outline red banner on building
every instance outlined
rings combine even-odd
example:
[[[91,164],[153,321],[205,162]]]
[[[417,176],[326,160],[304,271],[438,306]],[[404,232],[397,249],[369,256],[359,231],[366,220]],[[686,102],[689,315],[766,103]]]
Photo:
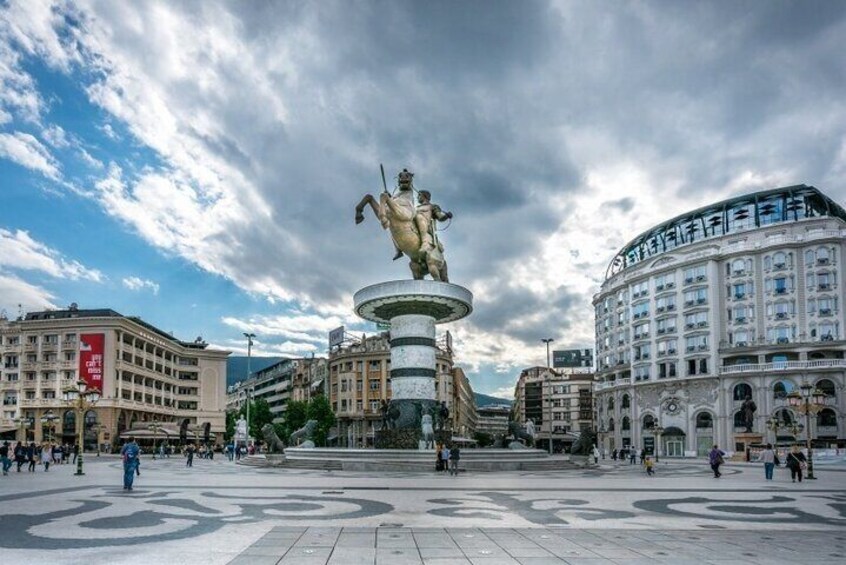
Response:
[[[103,368],[105,338],[105,334],[81,334],[80,339],[79,370],[79,378],[84,381],[89,389],[97,389],[102,391]]]

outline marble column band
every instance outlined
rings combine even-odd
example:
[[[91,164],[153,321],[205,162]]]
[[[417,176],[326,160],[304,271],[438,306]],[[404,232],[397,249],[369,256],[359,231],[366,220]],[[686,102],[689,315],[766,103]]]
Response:
[[[363,318],[375,322],[390,325],[391,366],[391,400],[388,412],[391,429],[387,431],[412,430],[403,441],[409,440],[415,447],[423,413],[435,414],[437,408],[436,383],[436,355],[435,324],[459,320],[472,312],[472,293],[463,287],[438,281],[418,280],[387,281],[357,291],[354,300],[356,313]]]
[[[435,320],[431,316],[416,314],[397,316],[391,319],[390,343],[391,349],[391,376],[392,398],[397,400],[410,399],[435,400],[436,353],[435,340]]]

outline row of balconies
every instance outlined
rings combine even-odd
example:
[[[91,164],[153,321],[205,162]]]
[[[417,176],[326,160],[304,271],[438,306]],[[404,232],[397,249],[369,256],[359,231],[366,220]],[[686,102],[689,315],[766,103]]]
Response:
[[[846,359],[820,359],[816,360],[792,361],[784,361],[771,363],[743,364],[724,366],[719,367],[719,372],[721,375],[742,373],[753,373],[779,371],[812,370],[815,369],[840,369],[846,367]]]

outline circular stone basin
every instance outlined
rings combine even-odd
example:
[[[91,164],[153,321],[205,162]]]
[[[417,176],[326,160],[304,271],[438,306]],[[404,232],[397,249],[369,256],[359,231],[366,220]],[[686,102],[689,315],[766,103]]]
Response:
[[[367,320],[388,325],[395,316],[414,314],[430,316],[438,323],[451,322],[465,317],[472,312],[472,294],[468,289],[454,284],[428,280],[399,280],[381,283],[363,288],[354,295],[354,306],[356,314]]]

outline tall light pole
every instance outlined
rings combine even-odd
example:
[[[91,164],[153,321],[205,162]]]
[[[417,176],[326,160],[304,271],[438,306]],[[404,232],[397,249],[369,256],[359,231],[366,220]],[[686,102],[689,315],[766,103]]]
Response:
[[[82,476],[85,474],[83,470],[84,438],[84,417],[86,410],[94,406],[100,398],[100,391],[96,389],[87,390],[87,383],[83,380],[79,380],[75,388],[71,387],[64,390],[64,399],[70,406],[76,410],[79,448],[79,455],[77,459],[77,471],[74,476]]]
[[[789,405],[805,416],[806,447],[808,452],[807,471],[807,479],[816,479],[813,473],[813,460],[811,434],[812,433],[810,416],[819,412],[825,405],[825,395],[822,391],[818,390],[812,385],[806,382],[799,387],[801,393],[795,391],[788,395]]]
[[[55,421],[60,418],[54,415],[52,411],[48,410],[40,419],[42,423],[42,428],[49,431],[47,441],[52,443],[54,439]]]
[[[253,339],[257,336],[253,333],[246,333],[242,334],[247,338],[248,344],[247,376],[246,387],[246,412],[247,436],[245,442],[249,444],[250,428],[250,404],[251,402],[250,385],[249,381],[251,373],[251,350],[253,343]]]
[[[547,375],[549,382],[549,389],[550,393],[546,401],[549,406],[549,413],[550,417],[548,422],[549,428],[549,432],[548,441],[549,439],[548,451],[550,455],[553,453],[553,432],[552,409],[552,395],[553,389],[551,376],[550,345],[554,340],[553,338],[544,338],[540,340],[546,344],[546,361]]]

